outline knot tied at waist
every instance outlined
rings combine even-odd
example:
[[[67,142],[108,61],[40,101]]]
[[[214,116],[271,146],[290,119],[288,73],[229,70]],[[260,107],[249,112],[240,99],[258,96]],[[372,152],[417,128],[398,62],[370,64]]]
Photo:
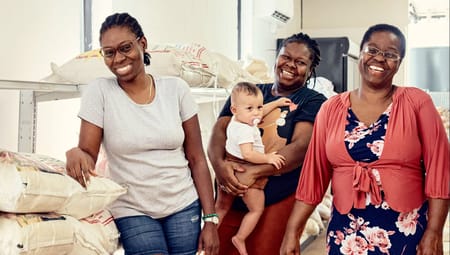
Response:
[[[353,201],[354,207],[360,209],[364,209],[366,205],[366,198],[370,193],[370,199],[372,204],[377,205],[381,204],[382,201],[380,187],[377,182],[376,177],[373,172],[373,170],[370,166],[361,164],[359,161],[355,167],[354,166],[353,173],[353,183],[352,181],[353,189],[353,194],[354,192]]]

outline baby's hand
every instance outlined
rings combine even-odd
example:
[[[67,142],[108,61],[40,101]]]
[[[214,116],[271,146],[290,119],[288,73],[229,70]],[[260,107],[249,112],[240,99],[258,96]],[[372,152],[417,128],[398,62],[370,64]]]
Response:
[[[276,153],[277,152],[271,152],[273,153],[266,154],[268,161],[267,163],[269,163],[273,165],[278,169],[280,169],[285,163],[285,157],[281,155]]]
[[[290,106],[290,105],[292,102],[289,98],[283,97],[280,98],[275,101],[277,106],[277,107]]]

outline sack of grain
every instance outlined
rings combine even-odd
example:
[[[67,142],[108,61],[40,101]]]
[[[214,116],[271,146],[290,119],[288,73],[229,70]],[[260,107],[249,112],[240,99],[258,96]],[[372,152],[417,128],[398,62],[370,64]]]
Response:
[[[126,192],[126,189],[107,178],[99,177],[92,177],[87,187],[83,187],[71,177],[66,174],[65,163],[51,157],[47,156],[29,153],[20,153],[3,150],[0,149],[0,185],[0,211],[15,213],[28,213],[51,212],[73,216],[78,219],[86,217],[103,209],[111,203],[118,197]]]
[[[22,214],[0,213],[0,245],[0,255],[25,255],[29,254],[38,255],[61,254],[68,254],[73,248],[75,228],[73,224],[64,216],[53,214]]]
[[[112,215],[106,210],[102,210],[86,218],[85,218],[73,223],[77,225],[75,233],[75,239],[74,248],[69,255],[89,255],[91,254],[96,255],[111,254],[119,248],[119,233],[113,219]]]

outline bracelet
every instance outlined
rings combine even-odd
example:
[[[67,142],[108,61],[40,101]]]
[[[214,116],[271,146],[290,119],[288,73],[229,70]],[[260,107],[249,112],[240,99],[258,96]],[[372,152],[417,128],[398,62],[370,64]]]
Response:
[[[202,217],[203,221],[205,219],[216,217],[218,217],[218,214],[217,213],[213,213],[211,214],[207,214]]]
[[[213,214],[208,214],[203,216],[202,218],[205,223],[208,222],[215,224],[217,226],[219,223],[219,218],[217,213],[211,213]]]

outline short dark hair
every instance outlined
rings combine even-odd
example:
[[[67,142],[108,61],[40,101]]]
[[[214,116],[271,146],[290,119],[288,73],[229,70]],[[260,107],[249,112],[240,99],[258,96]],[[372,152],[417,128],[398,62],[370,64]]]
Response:
[[[101,41],[102,35],[108,30],[113,27],[127,27],[131,32],[135,34],[137,38],[142,38],[144,35],[143,31],[140,25],[136,19],[129,14],[127,13],[116,13],[107,17],[103,23],[102,24],[100,30],[100,36],[99,40]],[[151,56],[148,52],[144,51],[144,64],[146,65],[150,65],[150,60]]]
[[[401,59],[403,59],[406,53],[406,40],[404,35],[399,28],[393,25],[387,24],[377,24],[370,27],[369,28],[365,33],[360,44],[360,52],[362,49],[364,44],[369,41],[371,36],[376,32],[388,32],[392,33],[396,35],[400,41],[400,55]]]
[[[320,49],[318,44],[317,41],[311,38],[307,35],[307,34],[299,32],[301,33],[294,34],[284,39],[281,43],[281,48],[280,46],[277,53],[277,57],[282,48],[291,43],[297,43],[306,45],[309,51],[310,51],[311,69],[311,74],[309,78],[308,76],[308,80],[312,77],[316,78],[316,73],[315,69],[319,64],[321,59],[320,56]]]

